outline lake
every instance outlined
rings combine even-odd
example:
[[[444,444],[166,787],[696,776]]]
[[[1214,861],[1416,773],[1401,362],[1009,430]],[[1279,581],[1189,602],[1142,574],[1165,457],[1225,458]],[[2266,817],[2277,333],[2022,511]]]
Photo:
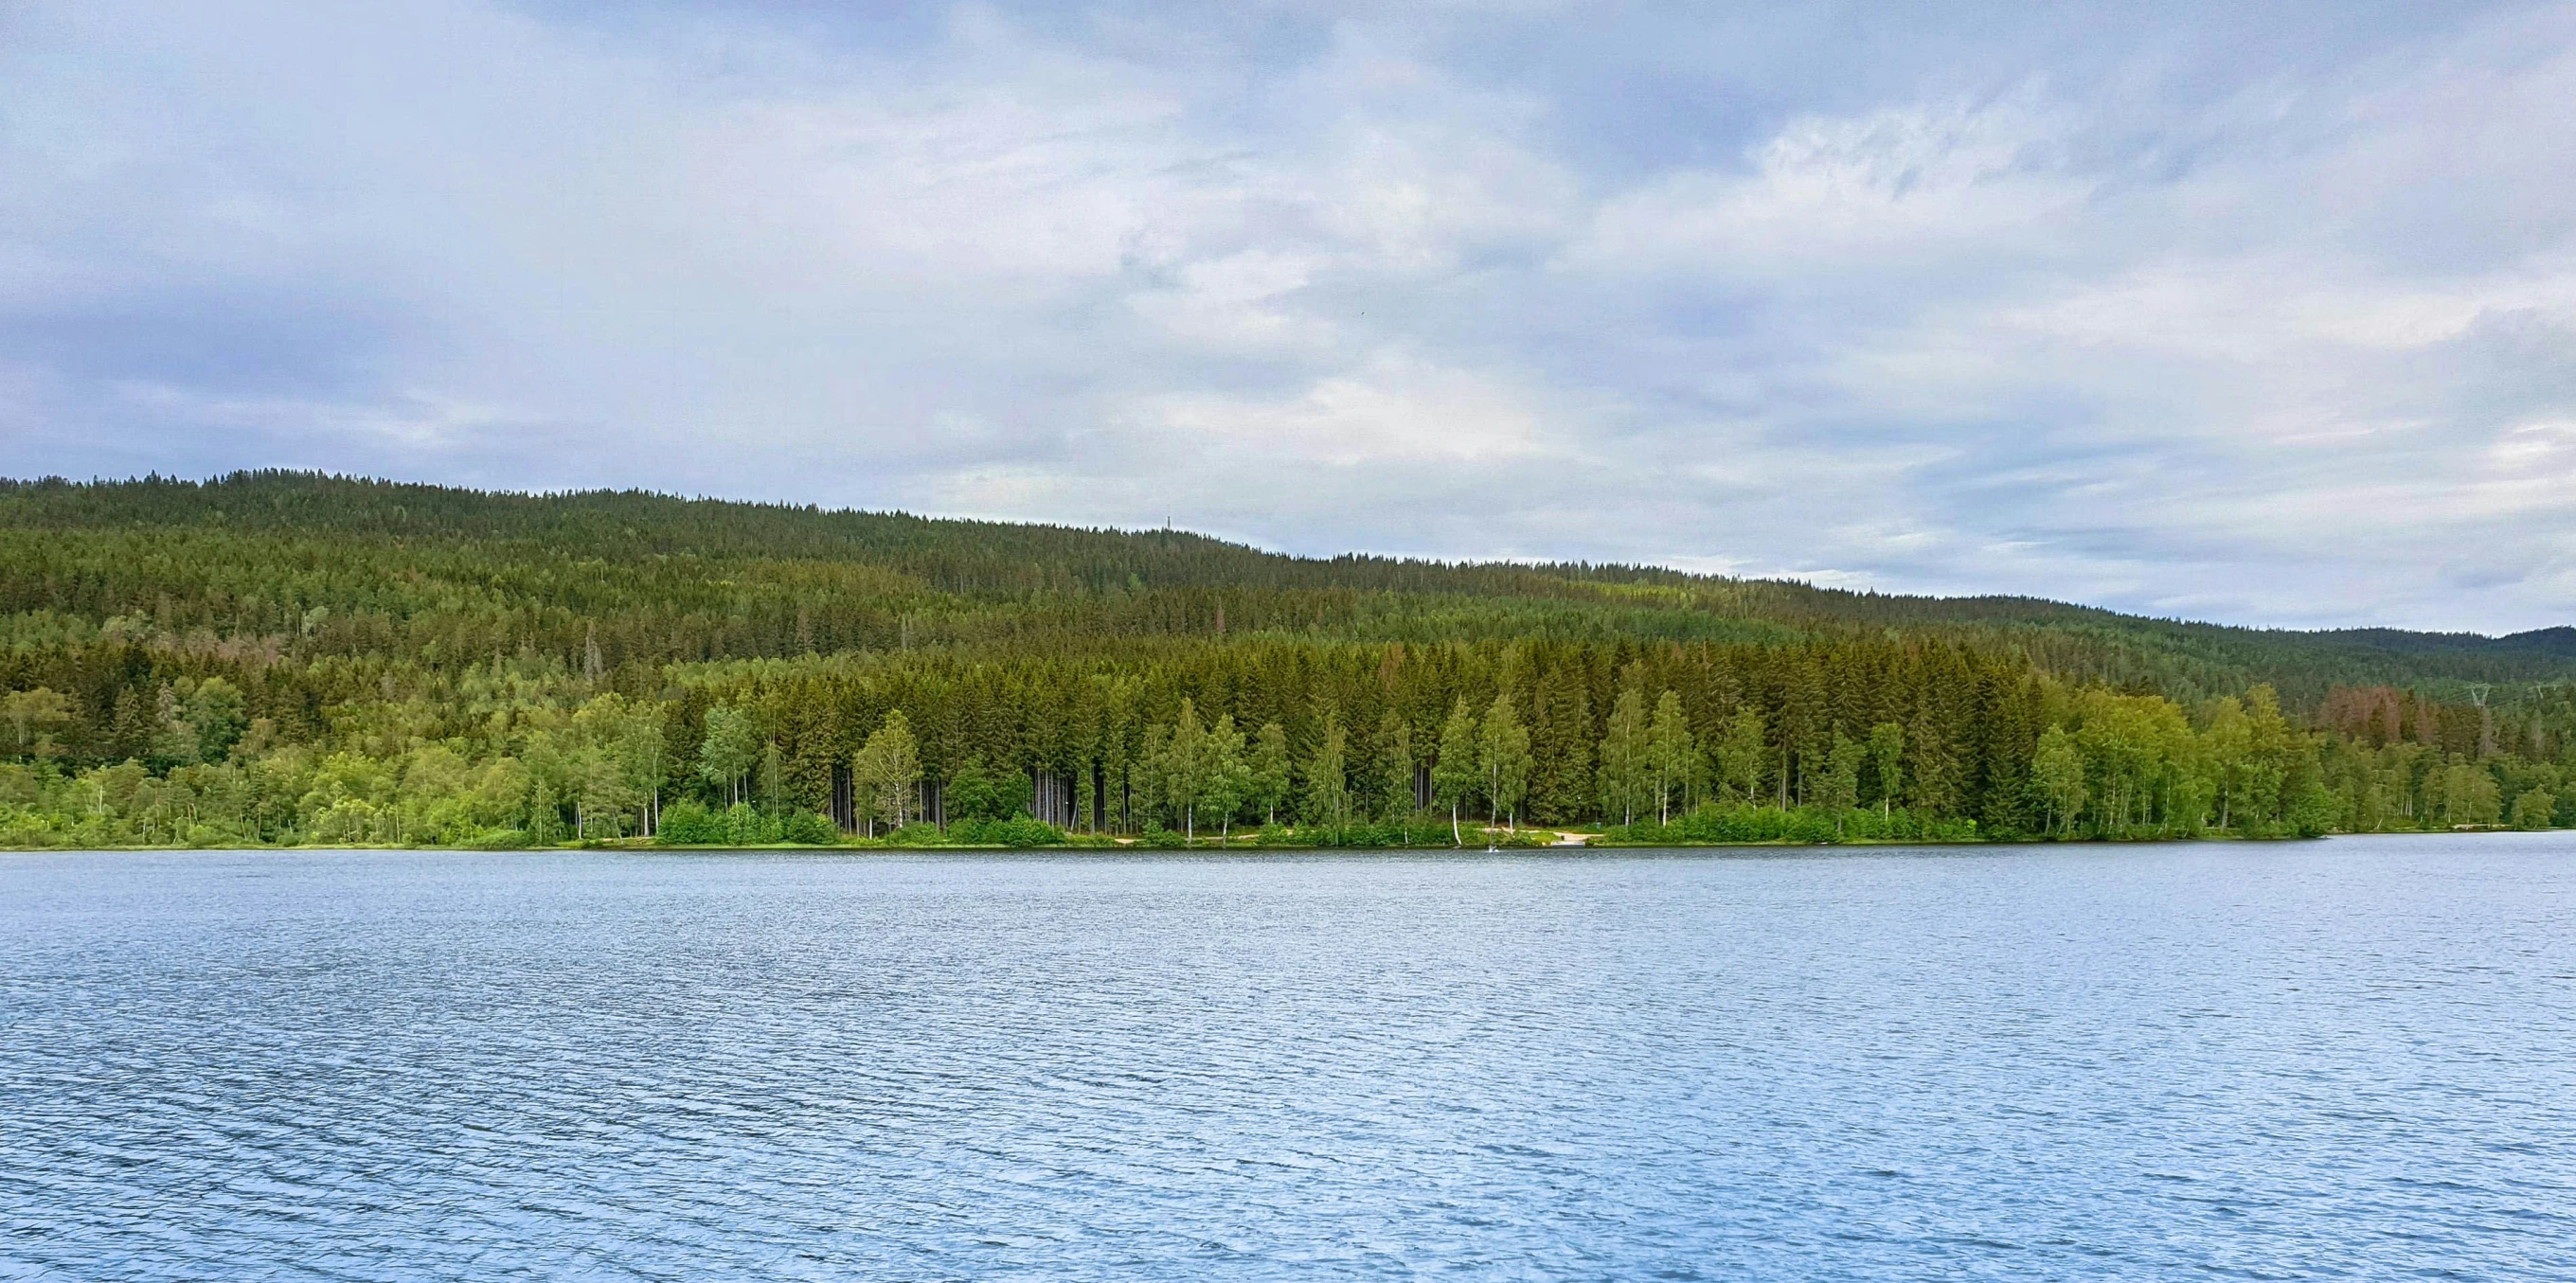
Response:
[[[0,1278],[1783,1279],[2576,1278],[2576,838],[2563,834],[2060,848],[1394,857],[1211,857],[379,852],[0,854]]]

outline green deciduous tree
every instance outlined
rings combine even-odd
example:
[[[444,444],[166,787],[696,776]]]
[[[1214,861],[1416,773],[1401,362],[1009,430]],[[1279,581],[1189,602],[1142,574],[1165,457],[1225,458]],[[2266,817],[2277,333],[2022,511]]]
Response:
[[[1245,805],[1250,789],[1250,773],[1245,752],[1246,740],[1231,714],[1222,714],[1210,728],[1203,741],[1203,759],[1205,774],[1203,805],[1219,818],[1221,838],[1230,841],[1231,822]]]
[[[726,805],[741,803],[743,781],[758,760],[759,741],[750,710],[719,704],[705,713],[705,733],[698,752],[700,777],[722,795]]]
[[[1476,760],[1489,807],[1489,823],[1507,823],[1516,833],[1518,808],[1524,796],[1531,768],[1530,734],[1519,719],[1508,692],[1498,695],[1485,715],[1477,737]]]
[[[1415,792],[1415,765],[1410,724],[1391,708],[1382,716],[1377,739],[1376,774],[1381,800],[1381,813],[1388,819],[1407,819],[1417,810]]]
[[[244,693],[221,676],[210,676],[198,682],[185,701],[185,717],[195,736],[195,755],[198,760],[211,762],[222,761],[241,739],[249,724]]]
[[[1844,813],[1857,806],[1860,769],[1866,755],[1866,747],[1862,742],[1851,740],[1838,728],[1831,733],[1824,771],[1815,777],[1810,787],[1810,799],[1814,805],[1833,814],[1837,833],[1843,830]]]
[[[1669,824],[1676,800],[1686,805],[1700,782],[1702,758],[1678,693],[1667,688],[1660,695],[1648,733],[1648,757],[1659,824]]]
[[[943,810],[947,821],[1005,821],[1028,810],[1033,792],[1028,777],[1020,771],[991,765],[979,756],[967,758],[953,773],[942,790]]]
[[[2069,834],[2088,800],[2084,757],[2074,740],[2062,727],[2050,726],[2042,733],[2032,767],[2032,782],[2048,815],[2051,832]]]
[[[1760,797],[1762,769],[1770,756],[1763,717],[1751,707],[1740,708],[1728,722],[1716,751],[1722,781],[1739,802],[1750,804]]]
[[[1483,775],[1479,762],[1479,730],[1477,720],[1464,696],[1457,699],[1443,726],[1433,770],[1433,787],[1436,800],[1450,810],[1453,829],[1453,845],[1464,845],[1459,828],[1460,812],[1466,802],[1474,796]]]
[[[1613,702],[1599,752],[1597,778],[1601,793],[1601,812],[1606,821],[1615,817],[1620,825],[1633,825],[1639,808],[1653,804],[1654,760],[1642,694],[1633,688],[1622,690]]]
[[[914,791],[923,776],[918,747],[905,712],[899,708],[888,713],[880,726],[870,735],[852,762],[853,791],[859,818],[872,838],[876,821],[881,818],[897,829],[912,821]]]
[[[5,719],[11,730],[16,753],[23,754],[40,753],[49,733],[70,723],[74,712],[71,700],[59,692],[40,686],[29,690],[11,691],[0,697],[0,719]]]
[[[1888,816],[1901,788],[1901,764],[1904,747],[1904,734],[1902,726],[1893,722],[1881,722],[1872,726],[1867,743],[1867,754],[1873,769],[1874,785],[1879,797],[1883,817]]]
[[[1304,768],[1306,783],[1305,816],[1310,823],[1339,829],[1349,822],[1347,733],[1336,711],[1328,710]]]
[[[1289,798],[1292,781],[1292,767],[1286,732],[1279,722],[1265,722],[1259,729],[1249,757],[1247,778],[1250,803],[1262,810],[1265,824],[1276,824],[1278,807]]]

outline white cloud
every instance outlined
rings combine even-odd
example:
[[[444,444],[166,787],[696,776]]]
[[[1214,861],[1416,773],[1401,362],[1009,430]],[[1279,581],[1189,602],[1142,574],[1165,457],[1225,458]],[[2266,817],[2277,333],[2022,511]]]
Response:
[[[1602,205],[1589,236],[1568,255],[1572,266],[1657,272],[1697,271],[1777,281],[1815,273],[1843,276],[1912,267],[1956,268],[1958,255],[2034,254],[2042,245],[1998,241],[2054,238],[2052,221],[2079,209],[2097,184],[2055,165],[2049,153],[2073,124],[2025,90],[2004,102],[1982,105],[1954,102],[1889,108],[1857,117],[1801,117],[1752,150],[1749,170],[1704,169],[1668,174]]]
[[[2576,190],[2555,116],[2576,96],[2576,9],[2337,21],[2338,38],[2189,58],[2075,27],[1963,45],[1939,25],[1869,43],[1793,16],[1721,40],[1704,13],[1425,8],[1391,16],[954,6],[884,22],[610,12],[579,22],[478,0],[356,7],[250,0],[170,8],[99,0],[0,11],[0,471],[88,473],[292,463],[494,484],[616,484],[1045,519],[1195,525],[1294,549],[1616,558],[1908,589],[2019,591],[2264,622],[2526,627],[2576,616],[2569,341],[2576,333]],[[2233,20],[2184,7],[2170,29]]]

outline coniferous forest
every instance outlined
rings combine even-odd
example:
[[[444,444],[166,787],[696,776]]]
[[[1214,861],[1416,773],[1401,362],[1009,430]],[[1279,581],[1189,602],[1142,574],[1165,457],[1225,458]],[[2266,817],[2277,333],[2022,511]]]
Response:
[[[1293,558],[1187,533],[1086,530],[604,493],[529,496],[265,471],[206,481],[0,483],[0,846],[677,843],[1473,845],[1546,842],[1577,828],[1610,842],[2124,839],[2576,825],[2576,628],[2514,635],[2264,631],[2151,619],[2021,598],[1908,598],[1609,565],[1452,564],[1371,557]]]

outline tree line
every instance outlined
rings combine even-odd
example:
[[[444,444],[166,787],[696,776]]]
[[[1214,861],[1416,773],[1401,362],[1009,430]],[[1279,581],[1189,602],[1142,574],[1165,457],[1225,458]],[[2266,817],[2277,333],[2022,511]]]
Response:
[[[2428,702],[2405,739],[2299,725],[2265,688],[2193,704],[2060,680],[2020,660],[1937,642],[1861,641],[1793,645],[1543,642],[1366,645],[1252,640],[1138,643],[1086,657],[993,658],[915,651],[586,672],[532,655],[493,661],[445,677],[379,666],[360,697],[323,703],[318,736],[290,728],[312,698],[292,681],[178,673],[119,703],[107,735],[124,753],[84,767],[54,738],[82,716],[78,699],[42,684],[0,695],[12,761],[0,769],[0,840],[16,845],[225,842],[525,843],[679,834],[691,840],[945,839],[957,825],[1016,825],[1011,841],[1082,835],[1227,840],[1243,830],[1332,841],[1483,842],[1488,829],[1598,827],[1612,840],[1823,840],[1890,837],[2060,838],[2260,834],[2572,822],[2567,735],[2511,722],[2520,751],[2440,740],[2477,726]]]
[[[717,841],[1134,838],[1466,843],[1581,825],[1613,841],[2108,837],[2568,823],[2575,706],[2557,639],[2267,633],[2156,621],[2020,599],[1907,599],[1611,566],[1459,566],[1379,558],[1293,559],[1177,532],[1083,531],[614,494],[523,496],[265,472],[205,482],[0,482],[0,838],[16,844],[221,841],[544,842],[656,835]]]

